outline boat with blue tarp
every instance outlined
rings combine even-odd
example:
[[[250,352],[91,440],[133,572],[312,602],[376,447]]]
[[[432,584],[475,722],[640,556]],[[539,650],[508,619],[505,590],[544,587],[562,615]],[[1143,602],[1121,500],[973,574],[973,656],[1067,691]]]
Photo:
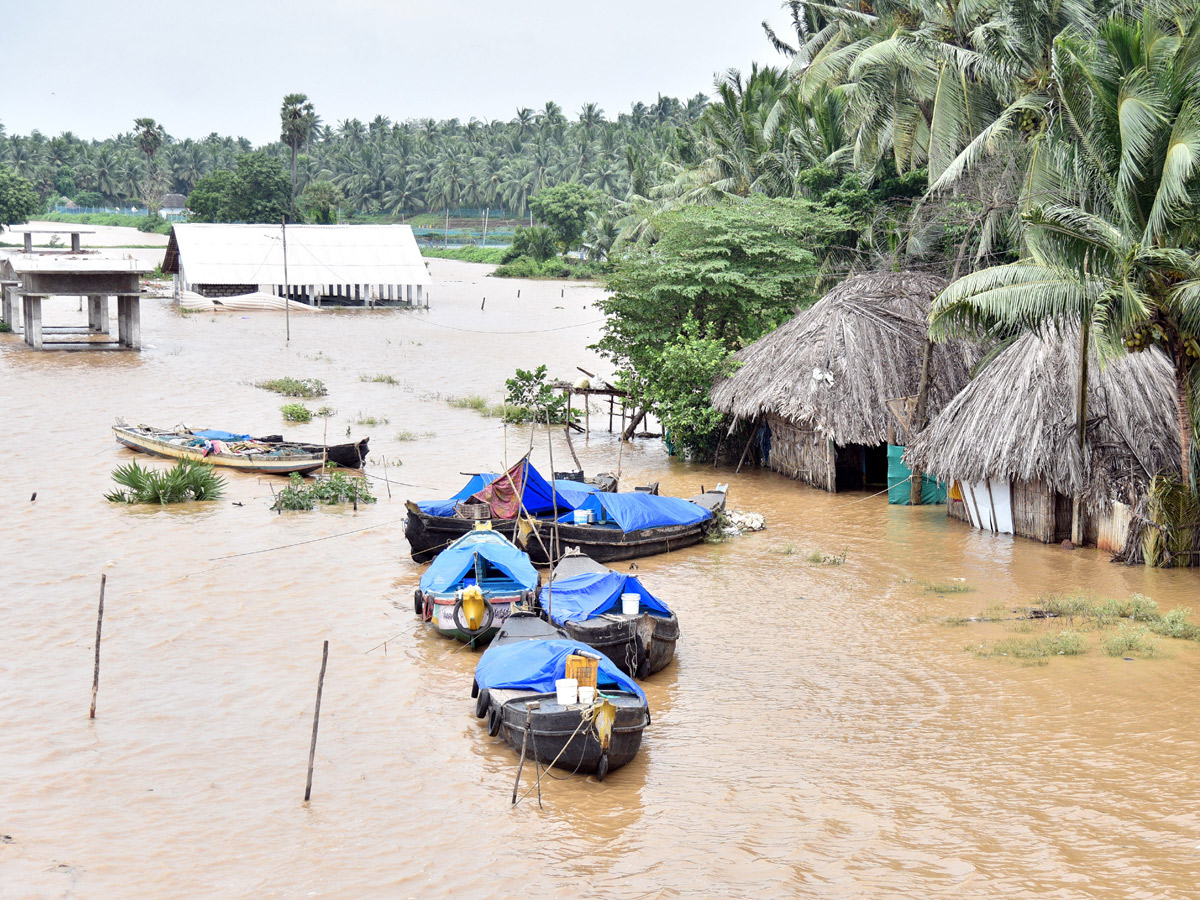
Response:
[[[535,606],[540,586],[540,576],[527,555],[501,534],[481,522],[476,529],[460,537],[438,556],[422,576],[414,597],[414,612],[443,635],[478,646],[490,641],[516,605]]]
[[[654,555],[684,548],[698,543],[715,521],[714,514],[725,507],[726,492],[720,488],[686,499],[639,492],[589,494],[575,509],[560,515],[557,522],[537,521],[523,544],[535,565],[552,565],[572,547],[596,561],[603,563]]]
[[[417,562],[428,562],[459,536],[470,531],[476,521],[491,520],[494,529],[511,539],[515,536],[517,519],[521,515],[552,520],[555,515],[573,510],[593,492],[615,489],[616,481],[612,476],[597,476],[595,484],[571,479],[546,480],[526,456],[504,473],[482,473],[472,475],[464,486],[448,499],[406,502],[407,514],[405,529],[412,559]]]
[[[130,449],[166,458],[202,462],[222,467],[257,473],[277,474],[308,473],[320,469],[328,462],[347,468],[360,469],[368,453],[369,438],[329,446],[284,440],[282,435],[255,437],[249,434],[215,429],[195,430],[182,427],[162,429],[146,425],[130,425],[120,421],[112,428],[117,441]]]
[[[579,553],[569,553],[556,566],[547,589],[543,591],[541,605],[547,620],[561,628],[573,639],[587,644],[605,655],[625,673],[643,678],[664,668],[673,659],[680,632],[678,618],[663,601],[652,594],[636,576],[615,571]]]
[[[519,612],[511,615],[476,666],[472,695],[476,698],[476,715],[487,720],[488,734],[501,736],[515,751],[524,750],[540,763],[577,773],[593,774],[601,781],[608,772],[630,762],[640,749],[643,731],[651,719],[644,691],[613,663],[534,614]],[[567,677],[568,667],[582,659],[594,663],[595,697],[588,703],[561,703],[555,683]]]

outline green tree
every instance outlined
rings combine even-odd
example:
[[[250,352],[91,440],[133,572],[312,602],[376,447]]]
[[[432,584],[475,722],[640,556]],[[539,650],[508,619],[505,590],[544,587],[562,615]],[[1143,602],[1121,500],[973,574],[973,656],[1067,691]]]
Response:
[[[297,173],[297,164],[299,151],[309,140],[319,121],[313,105],[304,93],[291,93],[283,98],[280,114],[281,120],[281,141],[291,149],[291,188],[289,208],[294,217],[296,195]]]
[[[140,118],[135,120],[136,140],[138,147],[147,159],[147,170],[148,176],[153,176],[153,159],[164,142],[165,134],[163,127],[152,118]]]
[[[226,202],[231,221],[250,223],[279,223],[288,214],[290,203],[290,187],[287,174],[278,159],[263,152],[252,152],[238,156],[235,178],[231,186],[232,192]]]
[[[7,167],[0,167],[0,229],[6,226],[25,222],[40,209],[41,203],[33,184]]]
[[[188,205],[192,221],[203,223],[224,222],[232,221],[228,205],[234,191],[235,173],[229,170],[220,169],[197,180],[188,199]]]
[[[334,224],[337,212],[346,202],[343,192],[329,180],[316,180],[308,183],[298,198],[299,208],[309,220],[318,224]]]
[[[531,197],[530,206],[537,217],[554,231],[564,250],[570,250],[576,247],[588,223],[589,213],[601,211],[605,204],[604,194],[576,182],[569,182],[561,185],[544,188]]]

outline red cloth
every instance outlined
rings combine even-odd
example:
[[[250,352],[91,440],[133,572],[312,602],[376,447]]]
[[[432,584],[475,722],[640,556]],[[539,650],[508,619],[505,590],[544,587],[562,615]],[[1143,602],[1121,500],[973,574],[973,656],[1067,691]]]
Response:
[[[507,474],[502,474],[490,484],[472,496],[472,500],[488,504],[494,517],[502,519],[512,519],[517,517],[521,510],[521,500],[523,496],[526,473],[526,461],[522,460],[509,469]]]

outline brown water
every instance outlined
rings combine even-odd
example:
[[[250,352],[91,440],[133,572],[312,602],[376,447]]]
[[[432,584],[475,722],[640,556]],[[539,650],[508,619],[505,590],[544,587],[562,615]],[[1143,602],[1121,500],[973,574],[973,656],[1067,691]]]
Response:
[[[431,313],[385,311],[293,317],[290,347],[279,315],[181,316],[162,300],[145,303],[141,354],[38,354],[0,338],[6,471],[0,482],[4,589],[0,604],[0,834],[0,898],[390,897],[950,897],[1163,898],[1200,897],[1200,712],[1195,702],[1200,646],[1166,641],[1167,658],[1129,663],[1093,652],[1040,667],[976,658],[967,648],[1008,634],[1018,623],[947,627],[938,617],[976,614],[995,602],[1014,608],[1042,591],[1086,589],[1104,597],[1148,593],[1164,610],[1182,604],[1200,615],[1200,576],[1111,566],[1102,555],[975,533],[936,508],[904,509],[864,495],[827,495],[764,472],[733,474],[669,460],[655,440],[625,447],[602,434],[575,445],[588,471],[622,468],[626,485],[656,478],[670,494],[730,480],[731,506],[765,513],[768,531],[639,562],[645,581],[677,609],[683,631],[676,663],[645,684],[654,717],[637,760],[606,779],[543,780],[543,802],[509,803],[517,758],[474,719],[469,692],[475,656],[415,625],[410,599],[421,570],[407,558],[403,498],[448,495],[467,472],[498,467],[525,451],[531,434],[447,405],[438,395],[482,393],[498,399],[507,373],[545,361],[555,374],[604,366],[585,346],[598,336],[593,286],[492,282],[479,267],[435,261]],[[112,467],[130,458],[107,430],[116,416],[162,425],[279,431],[278,398],[249,383],[278,375],[319,377],[329,385],[329,438],[371,434],[371,475],[389,477],[375,506],[272,515],[270,479],[231,475],[226,500],[180,509],[117,508],[101,500]],[[301,802],[322,639],[331,644],[311,805]],[[87,720],[99,574],[108,576],[98,717]],[[974,590],[940,597],[920,583],[958,578]],[[846,549],[844,566],[812,566],[805,553]],[[549,469],[545,432],[534,434],[534,462]],[[350,424],[361,415],[388,416],[390,425],[367,429]],[[54,316],[82,318],[73,302],[57,302]],[[560,433],[552,445],[557,469],[569,458]],[[400,385],[360,382],[376,372],[395,375]],[[396,441],[399,430],[436,433],[419,441]],[[289,432],[320,440],[321,421]],[[537,332],[487,337],[472,330]]]

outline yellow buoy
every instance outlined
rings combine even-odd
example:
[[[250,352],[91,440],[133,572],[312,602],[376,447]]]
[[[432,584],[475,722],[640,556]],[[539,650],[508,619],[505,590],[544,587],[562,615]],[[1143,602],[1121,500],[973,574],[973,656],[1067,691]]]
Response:
[[[599,699],[594,707],[593,720],[597,736],[603,749],[608,750],[617,712],[616,706],[606,699]]]
[[[461,598],[463,614],[466,619],[469,632],[481,629],[486,609],[486,602],[482,592],[478,587],[473,585],[464,590]]]

